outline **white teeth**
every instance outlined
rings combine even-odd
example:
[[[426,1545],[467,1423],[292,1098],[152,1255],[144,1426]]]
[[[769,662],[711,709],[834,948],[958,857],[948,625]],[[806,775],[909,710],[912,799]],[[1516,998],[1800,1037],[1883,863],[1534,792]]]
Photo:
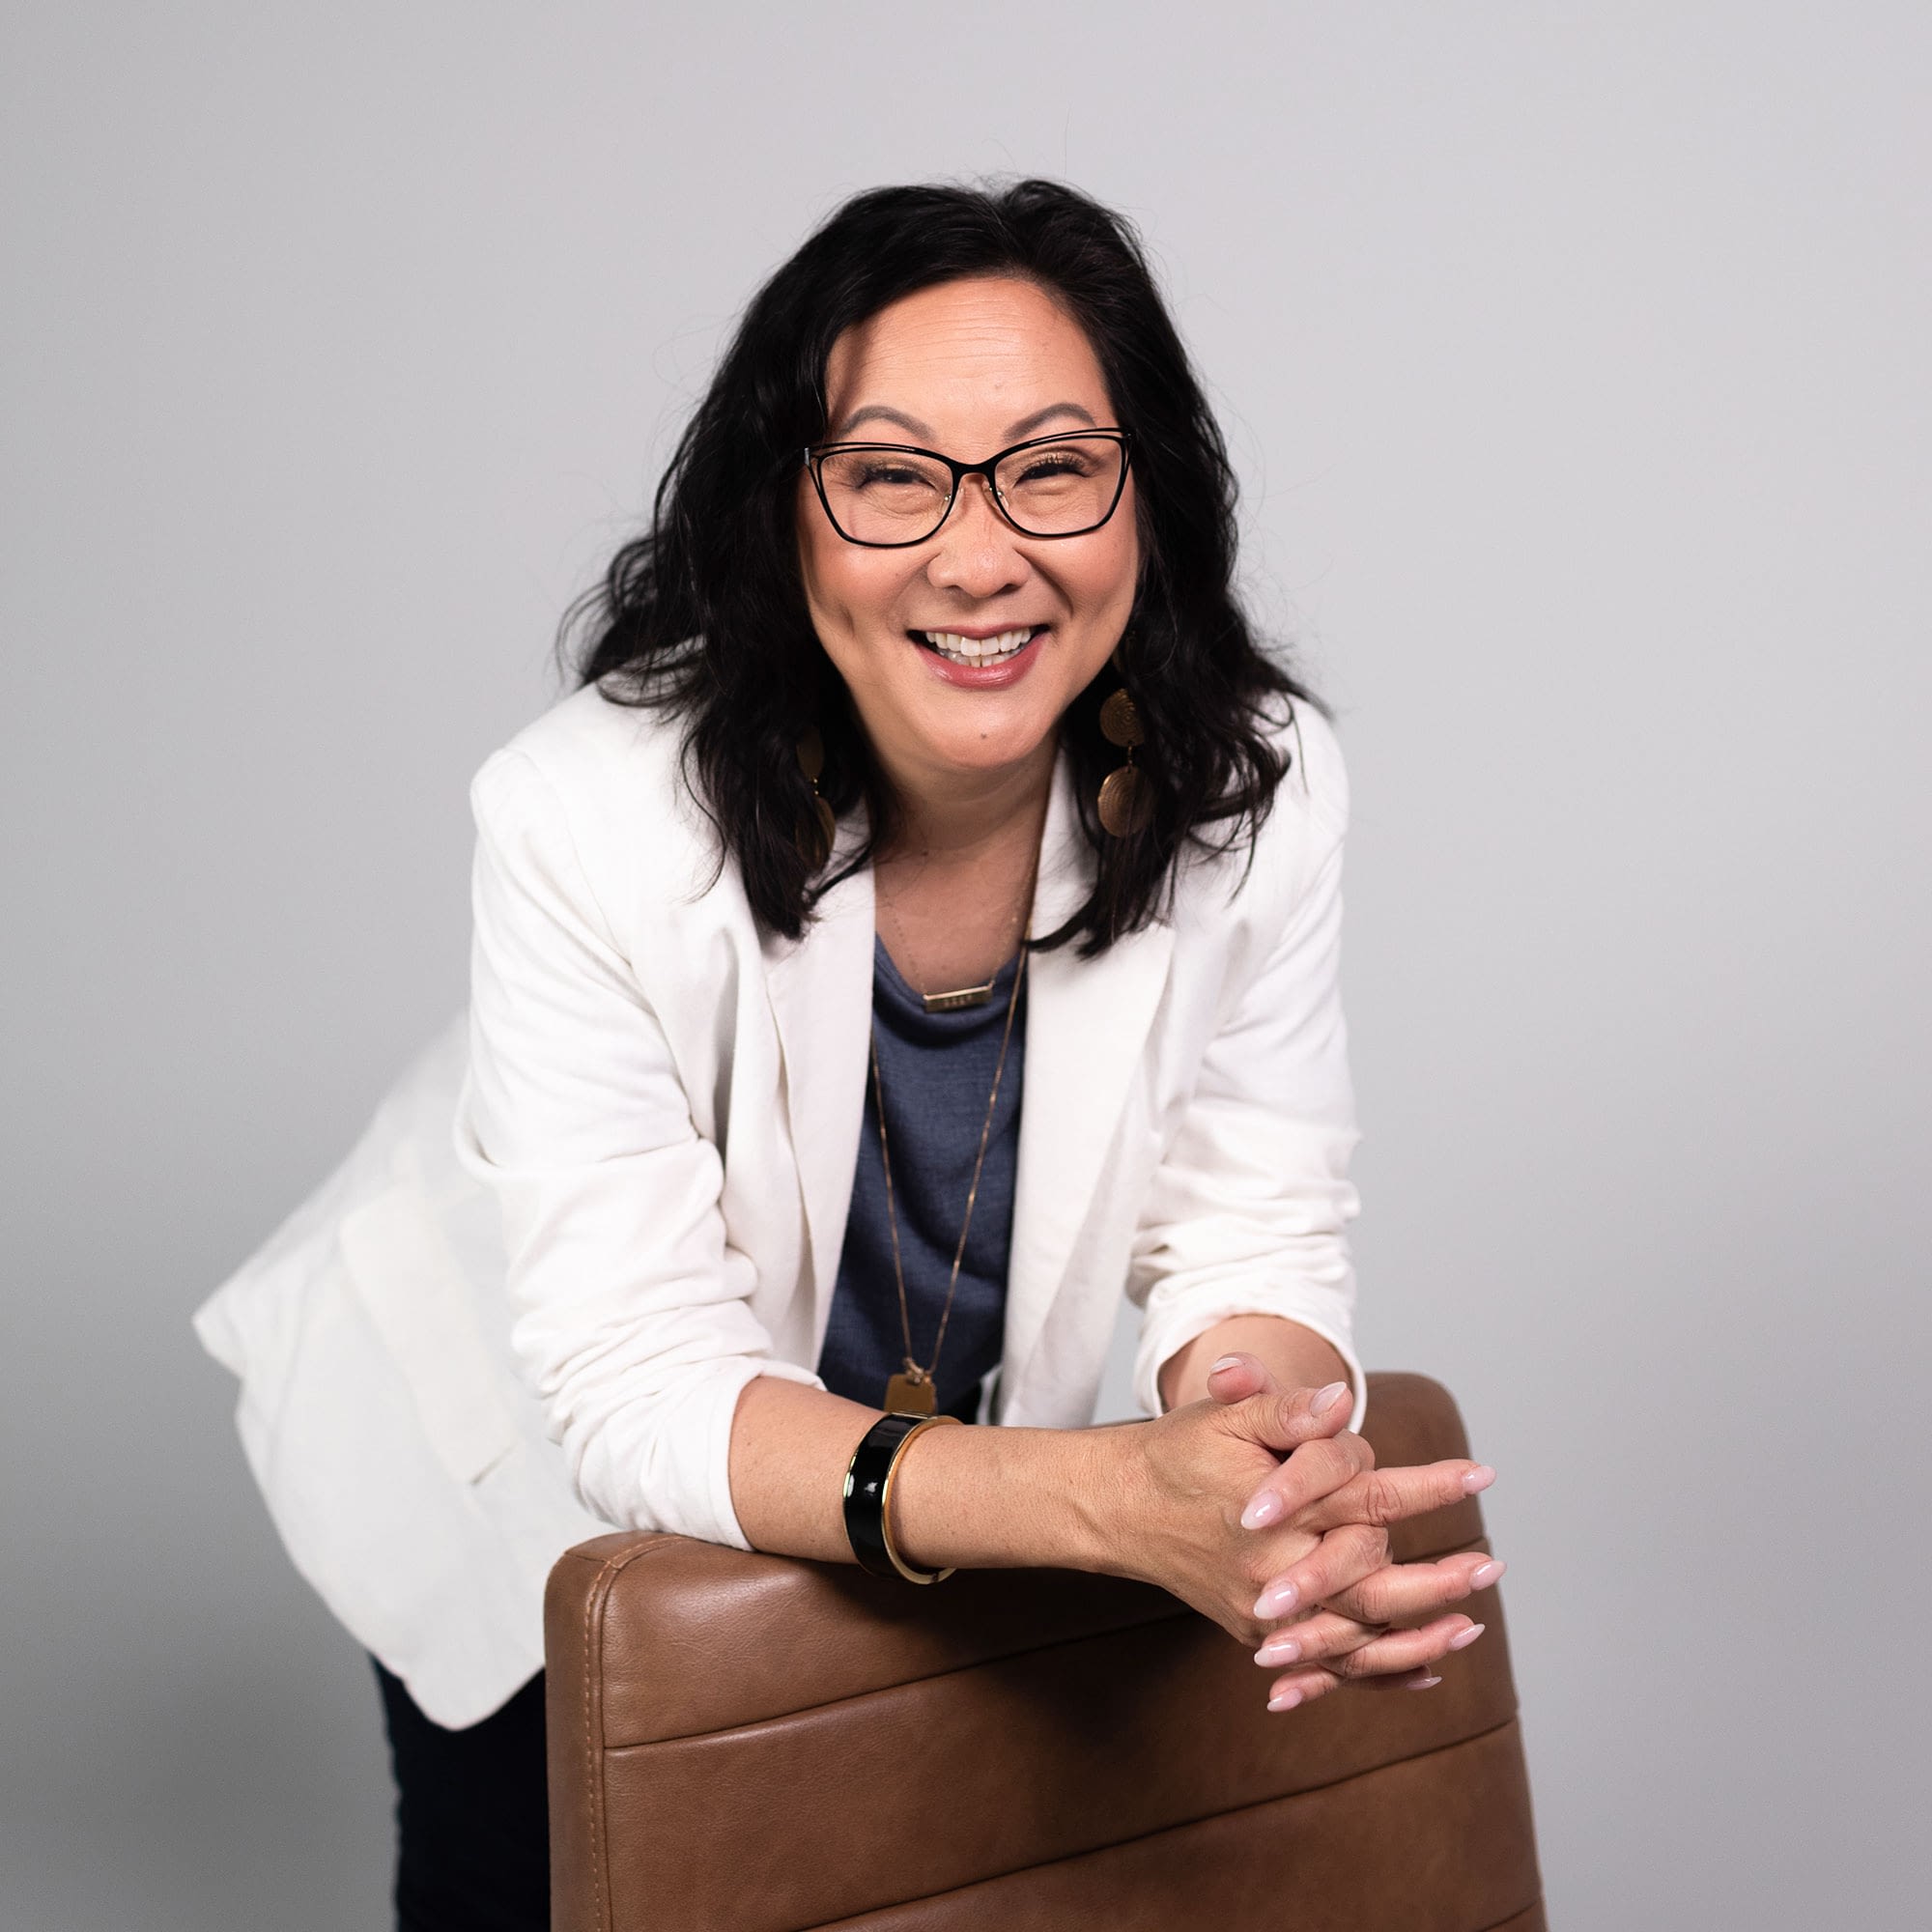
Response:
[[[951,661],[967,665],[981,665],[1009,657],[1031,640],[1038,627],[1024,627],[1008,631],[987,639],[968,639],[957,634],[928,631],[923,634],[931,645]]]

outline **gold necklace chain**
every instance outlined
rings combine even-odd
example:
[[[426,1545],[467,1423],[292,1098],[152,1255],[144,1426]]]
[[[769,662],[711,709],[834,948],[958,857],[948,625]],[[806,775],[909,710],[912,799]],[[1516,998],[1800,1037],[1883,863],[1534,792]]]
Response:
[[[884,1405],[889,1412],[935,1414],[937,1406],[935,1374],[964,1256],[1012,1032],[1016,1008],[1028,957],[1030,924],[1020,949],[1001,1039],[1000,1051],[975,1162],[966,1208],[954,1254],[930,1364],[923,1367],[914,1359],[908,1299],[904,1278],[877,1042],[876,1015],[870,1037],[871,1066],[894,1261],[904,1344],[903,1371],[889,1378]]]
[[[916,964],[895,909],[896,896],[880,893],[875,895],[884,908],[905,964],[907,981],[918,994],[927,1014],[970,1009],[987,1003],[997,980],[997,971],[985,983],[928,994],[923,984],[923,975],[916,975]],[[1003,939],[1011,934],[1030,908],[1035,877],[1030,875],[1025,896],[1003,929]],[[929,863],[930,850],[923,850],[920,867],[907,886],[917,883]]]

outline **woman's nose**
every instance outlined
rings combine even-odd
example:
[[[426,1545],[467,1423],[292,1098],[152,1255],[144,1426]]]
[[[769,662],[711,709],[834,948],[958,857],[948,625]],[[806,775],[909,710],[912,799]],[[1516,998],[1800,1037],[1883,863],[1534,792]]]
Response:
[[[935,552],[927,566],[928,581],[977,598],[989,598],[1025,581],[1032,570],[1011,527],[998,512],[987,477],[974,474],[963,479],[957,496],[937,535]]]

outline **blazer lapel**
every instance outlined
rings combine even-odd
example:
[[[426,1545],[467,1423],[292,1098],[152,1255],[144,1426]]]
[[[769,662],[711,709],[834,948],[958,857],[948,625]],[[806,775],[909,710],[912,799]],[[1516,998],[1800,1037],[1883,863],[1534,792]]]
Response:
[[[1028,965],[1025,1072],[1002,1370],[1002,1406],[1011,1400],[1065,1274],[1166,980],[1173,948],[1172,926],[1157,923],[1117,941],[1095,959],[1082,960],[1073,945],[1033,955]],[[1033,930],[1047,933],[1074,911],[1092,886],[1092,854],[1078,822],[1067,760],[1061,757],[1043,833]]]
[[[1028,966],[1025,1074],[1001,1376],[1004,1405],[1017,1386],[1068,1266],[1167,978],[1173,944],[1172,927],[1158,923],[1118,941],[1094,960],[1081,960],[1071,946],[1033,955]],[[804,1203],[819,1332],[836,1284],[864,1110],[873,978],[874,904],[872,873],[867,867],[828,892],[804,940],[767,943],[767,984],[784,1065],[784,1100]],[[1067,760],[1058,762],[1043,831],[1033,930],[1049,932],[1079,905],[1091,886],[1092,855],[1078,823]],[[841,826],[834,866],[841,863],[863,834],[863,825]]]
[[[798,942],[767,942],[767,984],[784,1068],[784,1102],[803,1198],[811,1264],[817,1330],[821,1333],[836,1281],[857,1155],[867,1069],[873,978],[874,899],[871,868],[866,867],[832,889],[819,903],[817,919]],[[863,835],[863,817],[857,827],[841,826],[832,865],[842,865]]]

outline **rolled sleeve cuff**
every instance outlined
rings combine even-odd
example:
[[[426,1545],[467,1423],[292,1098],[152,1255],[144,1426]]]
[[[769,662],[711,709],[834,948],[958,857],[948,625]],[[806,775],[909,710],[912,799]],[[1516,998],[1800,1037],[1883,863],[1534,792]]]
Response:
[[[745,1385],[764,1374],[820,1388],[825,1384],[811,1370],[773,1358],[738,1357],[716,1364],[686,1387],[647,1406],[648,1426],[633,1436],[614,1419],[606,1436],[630,1436],[629,1442],[612,1439],[591,1452],[579,1471],[579,1489],[585,1505],[609,1520],[683,1535],[741,1549],[752,1548],[738,1520],[730,1489],[730,1440],[736,1406]],[[591,1463],[601,1463],[615,1493],[599,1496],[605,1484],[592,1475]]]
[[[1292,1321],[1325,1340],[1344,1358],[1354,1398],[1349,1429],[1360,1431],[1367,1407],[1366,1377],[1345,1321],[1337,1321],[1334,1311],[1298,1290],[1258,1291],[1251,1287],[1215,1298],[1189,1301],[1186,1306],[1149,1314],[1142,1322],[1133,1374],[1134,1394],[1148,1414],[1157,1416],[1163,1412],[1157,1378],[1163,1366],[1183,1348],[1222,1321],[1235,1316],[1276,1316]]]

